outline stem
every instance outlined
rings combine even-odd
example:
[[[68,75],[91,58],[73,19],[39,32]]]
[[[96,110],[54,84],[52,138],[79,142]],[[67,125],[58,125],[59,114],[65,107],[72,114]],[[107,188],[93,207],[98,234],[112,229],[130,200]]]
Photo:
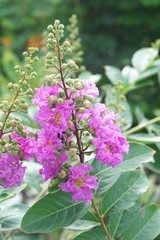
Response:
[[[100,213],[98,209],[94,200],[93,198],[92,200],[92,205],[95,211],[100,223],[101,227],[104,231],[108,239],[108,240],[112,240],[112,237],[111,237],[109,232],[104,222],[103,218]]]
[[[160,116],[157,117],[152,119],[144,123],[139,124],[138,126],[134,127],[123,133],[125,136],[126,136],[132,133],[137,132],[137,131],[146,127],[150,125],[160,121]]]
[[[15,97],[14,95],[13,100],[8,110],[8,111],[5,116],[4,120],[3,125],[0,131],[0,140],[1,138],[4,133],[3,130],[4,132],[5,125],[7,120],[9,116],[12,111],[11,110],[13,106],[14,102],[19,95],[19,92],[21,88],[21,86],[19,86],[16,93],[15,92]],[[23,82],[26,78],[26,73],[27,75],[26,71],[22,79]]]
[[[79,129],[77,125],[76,118],[76,117],[73,111],[72,112],[72,118],[75,129],[74,131],[75,133],[76,138],[79,151],[80,162],[83,163],[84,161],[84,155],[82,147],[80,138],[78,129]],[[69,98],[66,85],[65,82],[65,77],[63,75],[62,66],[61,59],[61,55],[59,41],[57,36],[56,38],[57,44],[56,48],[57,47],[58,60],[59,64],[59,70],[61,78],[61,79],[63,86],[66,97],[66,99],[70,99]]]

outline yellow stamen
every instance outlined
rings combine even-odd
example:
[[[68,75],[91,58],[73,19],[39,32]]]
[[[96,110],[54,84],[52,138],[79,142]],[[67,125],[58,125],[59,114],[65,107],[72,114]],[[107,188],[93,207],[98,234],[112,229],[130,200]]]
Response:
[[[75,183],[75,187],[76,186],[79,188],[83,187],[84,183],[84,179],[80,177],[75,181],[74,185]]]

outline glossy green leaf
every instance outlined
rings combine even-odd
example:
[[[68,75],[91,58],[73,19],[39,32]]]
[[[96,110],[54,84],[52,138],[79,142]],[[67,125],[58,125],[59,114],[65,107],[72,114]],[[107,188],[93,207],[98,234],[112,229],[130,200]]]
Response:
[[[146,206],[142,209],[134,220],[130,227],[126,232],[123,239],[126,240],[152,240],[156,238],[160,233],[160,210],[158,206],[156,205],[148,205],[150,206]]]
[[[87,212],[81,219],[77,220],[69,226],[65,228],[75,230],[80,230],[82,231],[90,229],[96,226],[99,226],[100,224],[99,222],[93,213],[89,212]]]
[[[24,204],[20,204],[18,205],[14,205],[2,210],[0,210],[0,231],[7,231],[19,228],[20,226],[21,221],[24,215],[28,209],[28,206]]]
[[[133,67],[134,67],[140,72],[142,72],[148,68],[153,61],[157,56],[158,55],[158,51],[157,49],[149,48],[143,48],[135,52],[131,60],[132,62]]]
[[[75,237],[74,240],[107,240],[105,233],[98,229],[95,229],[88,231],[81,234]]]
[[[160,142],[160,137],[158,136],[150,136],[149,134],[145,133],[141,133],[137,134],[132,134],[128,136],[127,135],[127,140],[132,141],[141,142],[139,143],[151,144],[155,143]]]
[[[83,216],[88,210],[90,206],[90,203],[74,202],[72,200],[71,194],[65,193],[61,191],[59,191],[52,194],[49,194],[44,197],[32,206],[27,212],[22,220],[21,226],[21,230],[25,232],[32,233],[44,233],[49,232],[56,229],[66,227],[70,225],[75,221]]]
[[[111,66],[104,66],[105,72],[105,74],[108,78],[112,84],[114,84],[118,81],[122,81],[123,83],[126,82],[125,77],[124,77],[119,69],[115,67]]]
[[[6,188],[0,187],[0,202],[1,202],[8,199],[13,197],[15,196],[24,189],[27,185],[28,184],[23,183],[22,185],[17,187],[11,188]]]
[[[124,155],[123,161],[120,165],[113,168],[108,166],[106,163],[106,165],[102,165],[99,161],[95,159],[92,163],[93,170],[92,174],[97,176],[99,179],[100,185],[101,183],[101,181],[105,181],[105,179],[111,177],[111,176],[119,174],[123,172],[131,171],[141,166],[143,164],[141,163],[146,163],[152,161],[154,152],[152,149],[147,146],[140,144],[133,143],[131,144],[130,145],[130,150],[127,156],[125,153]]]
[[[124,210],[116,211],[112,213],[111,214],[109,220],[109,228],[111,236],[114,237],[116,236],[117,237],[121,236],[122,234],[126,232],[126,231],[132,223],[134,220],[134,219],[139,211],[141,207],[141,198],[139,198],[138,201],[136,201],[135,205],[128,209]]]
[[[138,171],[127,172],[122,174],[119,178],[117,182],[107,191],[102,200],[102,214],[105,215],[110,211],[118,211],[120,210],[129,208],[134,205],[136,201],[142,193],[146,191],[148,187],[148,180],[145,174],[142,170],[136,170]]]

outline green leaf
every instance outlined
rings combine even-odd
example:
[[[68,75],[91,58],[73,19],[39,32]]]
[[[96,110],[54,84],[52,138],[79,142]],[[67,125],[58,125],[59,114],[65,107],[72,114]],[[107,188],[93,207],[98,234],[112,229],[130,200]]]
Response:
[[[22,185],[17,187],[11,188],[6,188],[0,187],[0,202],[2,202],[2,201],[6,200],[15,196],[24,189],[27,185],[24,183]]]
[[[28,209],[28,206],[24,204],[18,204],[20,205],[15,205],[11,206],[6,209],[0,210],[0,231],[7,231],[19,228],[22,218]]]
[[[151,144],[155,143],[160,142],[160,137],[156,136],[150,136],[149,134],[145,133],[140,133],[136,134],[132,134],[128,136],[127,135],[127,140],[130,141],[134,141],[142,143],[142,142],[146,144]]]
[[[122,72],[121,72],[124,77],[126,78],[127,82],[131,83],[129,84],[134,84],[139,77],[139,72],[134,68],[129,66],[125,66],[122,70]]]
[[[0,240],[4,240],[3,234],[1,232],[0,235]]]
[[[108,78],[112,84],[114,84],[118,81],[120,80],[121,81],[124,83],[126,82],[125,77],[124,77],[119,69],[115,67],[111,66],[104,66],[105,72],[105,74]]]
[[[152,64],[154,59],[156,58],[158,54],[158,50],[157,49],[149,48],[143,48],[135,52],[131,60],[133,67],[135,67],[139,72],[143,72],[145,70]]]
[[[100,224],[96,217],[91,212],[87,212],[81,219],[77,220],[69,226],[65,228],[75,230],[80,230],[82,231],[87,230],[96,226],[99,226]]]
[[[140,194],[146,191],[148,187],[148,180],[144,172],[140,170],[136,171],[135,171],[124,173],[120,176],[118,180],[106,193],[103,199],[102,200],[102,214],[105,215],[110,211],[118,211],[120,210],[129,208],[133,206],[138,198]]]
[[[116,211],[111,214],[109,220],[109,226],[110,232],[112,237],[116,236],[117,237],[121,236],[122,234],[126,232],[126,231],[132,223],[134,220],[134,219],[139,211],[141,207],[141,199],[139,198],[135,205],[128,209],[124,210]]]
[[[16,233],[18,234],[14,234],[11,239],[12,240],[39,240],[41,239],[36,237],[38,236],[31,236],[27,234],[23,233]]]
[[[108,166],[106,163],[106,165],[102,165],[97,159],[93,160],[92,165],[93,169],[92,174],[98,177],[99,179],[100,185],[102,181],[105,181],[105,179],[111,177],[111,176],[119,174],[123,172],[131,171],[139,167],[144,163],[150,162],[153,158],[154,150],[153,150],[147,146],[140,144],[133,143],[131,144],[130,145],[130,150],[128,155],[124,154],[123,162],[119,165],[113,168]],[[106,187],[107,189],[107,184]]]
[[[88,231],[81,234],[75,237],[74,240],[107,240],[106,235],[101,230],[97,229],[93,229],[93,230]]]
[[[123,240],[152,240],[156,238],[160,233],[160,210],[158,206],[156,205],[148,205],[141,209],[141,210],[137,216],[134,220],[130,227],[125,233]]]
[[[8,49],[5,49],[3,52],[2,58],[2,62],[3,70],[4,70],[7,77],[8,77],[8,81],[18,82],[17,81],[17,76],[14,70],[14,66],[18,64],[19,63],[18,59],[14,53]]]
[[[65,193],[61,191],[59,191],[52,194],[47,195],[32,206],[27,212],[22,220],[21,226],[21,230],[25,232],[32,233],[46,233],[56,229],[66,227],[70,225],[75,221],[83,216],[88,210],[90,206],[90,203],[74,202],[72,201],[71,194]]]

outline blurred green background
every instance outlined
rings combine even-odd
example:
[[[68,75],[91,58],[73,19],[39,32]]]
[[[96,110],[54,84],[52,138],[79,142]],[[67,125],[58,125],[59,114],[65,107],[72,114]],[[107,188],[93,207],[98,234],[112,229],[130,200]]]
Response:
[[[130,59],[133,53],[138,49],[145,46],[149,46],[155,39],[159,38],[160,21],[160,17],[159,13],[160,9],[160,0],[137,0],[133,1],[123,0],[119,1],[115,0],[102,0],[96,1],[90,0],[84,1],[86,0],[34,0],[0,0],[0,40],[1,42],[0,53],[2,57],[4,48],[9,48],[19,57],[21,57],[21,53],[29,46],[34,45],[41,47],[41,35],[44,29],[57,18],[61,20],[65,25],[68,24],[68,19],[72,13],[76,13],[78,17],[80,33],[82,40],[82,45],[85,53],[84,58],[84,62],[88,70],[92,71],[94,73],[98,73],[103,71],[103,65],[108,64],[121,67],[130,63]],[[1,68],[3,72],[2,63]]]

